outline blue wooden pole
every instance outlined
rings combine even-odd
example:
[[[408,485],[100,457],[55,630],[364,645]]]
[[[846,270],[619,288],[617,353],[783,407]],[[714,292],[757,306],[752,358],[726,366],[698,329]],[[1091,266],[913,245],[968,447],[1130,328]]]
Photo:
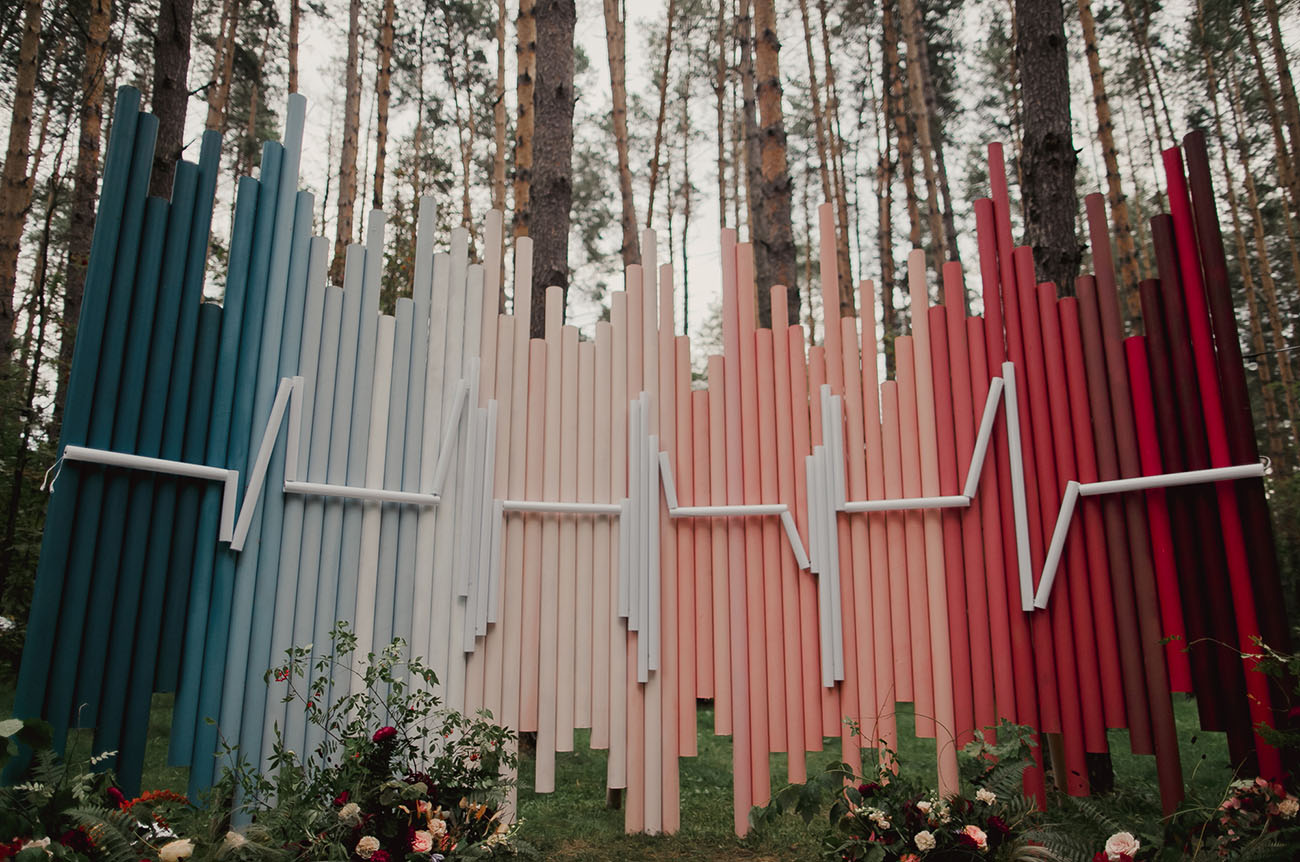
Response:
[[[410,298],[400,298],[396,305],[396,319],[383,488],[401,490],[404,461],[403,455],[406,429],[406,416],[410,401],[409,391],[414,305]],[[374,651],[381,650],[392,641],[397,585],[397,535],[401,506],[385,502],[381,511],[375,609],[372,642]]]

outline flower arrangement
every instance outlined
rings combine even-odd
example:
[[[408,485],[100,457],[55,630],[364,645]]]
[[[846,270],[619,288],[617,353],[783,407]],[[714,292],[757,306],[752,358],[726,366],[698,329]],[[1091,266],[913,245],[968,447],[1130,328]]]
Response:
[[[847,764],[834,764],[804,785],[790,785],[777,793],[768,807],[755,809],[750,819],[759,828],[792,809],[810,823],[830,799],[828,816],[831,827],[823,842],[823,858],[843,862],[919,862],[923,860],[1006,859],[1027,843],[1030,830],[1038,821],[1034,804],[1019,792],[1020,776],[1029,760],[1030,730],[1005,723],[998,731],[999,742],[992,742],[982,733],[963,751],[964,784],[973,791],[943,797],[899,775],[896,754],[882,747],[876,765],[864,778]]]

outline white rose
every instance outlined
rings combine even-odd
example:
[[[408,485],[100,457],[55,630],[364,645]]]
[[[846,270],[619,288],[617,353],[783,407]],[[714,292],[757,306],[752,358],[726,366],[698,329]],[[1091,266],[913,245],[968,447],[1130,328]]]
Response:
[[[924,830],[917,833],[914,840],[919,851],[926,852],[935,848],[937,843],[933,834],[929,830]]]
[[[375,836],[366,835],[359,840],[355,848],[357,855],[364,859],[369,859],[376,851],[380,849],[380,842]]]
[[[178,862],[191,856],[194,851],[194,846],[192,841],[188,839],[181,839],[172,841],[162,847],[159,851],[159,856],[160,862]]]
[[[1108,859],[1112,862],[1118,862],[1122,854],[1131,857],[1135,857],[1140,847],[1140,842],[1130,832],[1118,832],[1107,839],[1104,849]]]
[[[932,808],[932,803],[927,800],[920,800],[915,804],[918,810],[925,814],[929,814]]]
[[[986,804],[992,805],[996,800],[996,794],[984,788],[979,788],[975,795],[977,800]]]
[[[1292,819],[1300,810],[1300,800],[1293,796],[1289,796],[1278,803],[1279,815],[1285,819]]]
[[[34,839],[26,842],[19,850],[26,850],[32,848],[39,848],[44,849],[48,857],[52,857],[52,853],[48,848],[52,840],[48,837],[40,839]]]
[[[434,817],[429,820],[428,824],[431,835],[436,838],[446,834],[447,830],[446,823],[442,819]]]
[[[246,837],[240,833],[233,831],[227,831],[223,844],[223,849],[228,850],[234,850],[243,847],[247,842]]]
[[[360,808],[358,804],[349,802],[342,807],[338,813],[338,818],[345,823],[355,823],[360,821]]]

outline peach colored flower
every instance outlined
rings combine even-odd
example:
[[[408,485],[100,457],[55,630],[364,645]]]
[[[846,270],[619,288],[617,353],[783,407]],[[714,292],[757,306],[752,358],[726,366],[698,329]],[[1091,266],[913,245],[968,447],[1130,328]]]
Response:
[[[980,850],[987,849],[987,836],[985,832],[977,826],[973,825],[968,825],[962,830],[963,834],[969,837]]]
[[[433,836],[429,831],[423,830],[419,830],[415,832],[411,842],[411,850],[415,853],[423,853],[430,852],[433,848]]]
[[[375,836],[366,835],[359,840],[355,848],[356,854],[364,859],[370,859],[380,848],[380,842]]]
[[[1107,839],[1104,849],[1108,859],[1112,862],[1118,862],[1121,856],[1136,857],[1141,842],[1129,832],[1120,832],[1114,834]]]

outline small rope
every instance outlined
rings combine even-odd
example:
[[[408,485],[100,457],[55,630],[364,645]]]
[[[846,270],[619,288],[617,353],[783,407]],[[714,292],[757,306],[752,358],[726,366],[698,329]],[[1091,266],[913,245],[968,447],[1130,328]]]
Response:
[[[64,459],[62,453],[56,460],[47,470],[44,475],[44,479],[40,488],[41,492],[48,490],[51,494],[54,492],[55,483],[61,472],[62,466]],[[51,472],[55,473],[51,479]]]

